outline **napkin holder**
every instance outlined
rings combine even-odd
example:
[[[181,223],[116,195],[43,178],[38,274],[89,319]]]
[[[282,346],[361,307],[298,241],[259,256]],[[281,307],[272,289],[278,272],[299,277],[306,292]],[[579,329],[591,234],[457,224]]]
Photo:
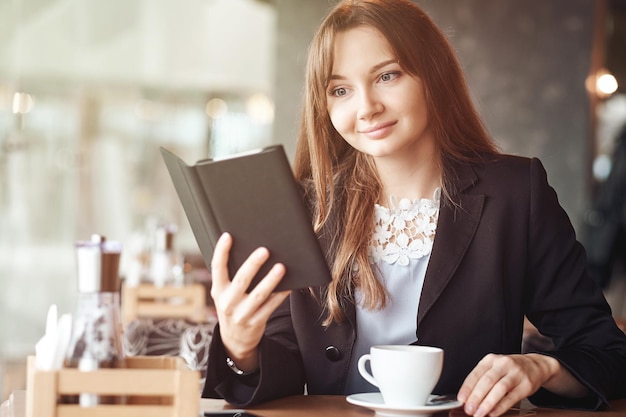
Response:
[[[162,417],[195,417],[199,416],[200,396],[199,372],[190,370],[180,357],[150,356],[127,357],[125,368],[98,369],[93,371],[81,371],[77,369],[65,368],[53,371],[42,371],[35,368],[35,356],[29,356],[27,364],[27,380],[26,417],[86,417],[96,415],[100,417],[134,417],[139,416]],[[63,404],[60,399],[64,396],[75,395],[82,393],[90,393],[124,398],[124,404],[111,404],[82,407],[77,404]]]

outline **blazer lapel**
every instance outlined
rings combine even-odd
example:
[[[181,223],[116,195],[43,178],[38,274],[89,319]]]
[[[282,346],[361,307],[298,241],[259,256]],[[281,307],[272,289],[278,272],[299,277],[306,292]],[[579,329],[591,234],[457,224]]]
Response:
[[[477,176],[471,168],[461,168],[458,175],[461,179],[458,196],[459,206],[454,206],[448,201],[441,205],[436,233],[432,251],[426,273],[418,310],[418,327],[440,295],[454,274],[466,251],[474,235],[482,213],[484,201],[484,195],[470,195],[463,191],[476,182]]]

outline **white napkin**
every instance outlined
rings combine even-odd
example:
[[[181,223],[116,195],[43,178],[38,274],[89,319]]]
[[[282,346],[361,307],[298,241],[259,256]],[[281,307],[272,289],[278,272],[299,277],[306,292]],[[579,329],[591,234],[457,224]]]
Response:
[[[72,327],[72,318],[71,314],[64,314],[58,319],[56,345],[55,343],[53,365],[53,369],[59,369],[63,367],[68,348],[70,343]]]
[[[46,328],[44,336],[38,341],[35,347],[36,359],[36,368],[40,370],[51,370],[60,369],[63,365],[64,358],[70,341],[72,318],[70,314],[63,314],[59,320],[58,318],[57,306],[54,304],[49,307],[46,323]]]

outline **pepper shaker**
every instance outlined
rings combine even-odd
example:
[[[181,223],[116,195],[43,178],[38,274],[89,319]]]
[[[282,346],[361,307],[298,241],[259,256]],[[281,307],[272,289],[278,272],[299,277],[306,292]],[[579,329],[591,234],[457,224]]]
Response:
[[[117,368],[125,366],[122,341],[122,329],[120,309],[120,288],[119,265],[122,245],[118,242],[108,241],[102,236],[94,235],[90,241],[76,241],[78,284],[78,304],[73,324],[72,335],[64,366],[86,371],[91,371],[103,368]],[[82,406],[89,406],[119,402],[116,398],[86,393],[79,394],[78,402]]]

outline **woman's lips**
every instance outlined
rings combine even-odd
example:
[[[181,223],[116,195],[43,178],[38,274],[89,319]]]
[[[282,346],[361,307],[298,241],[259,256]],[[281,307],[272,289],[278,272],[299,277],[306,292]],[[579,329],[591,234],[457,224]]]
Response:
[[[396,123],[394,120],[393,122],[379,123],[364,129],[359,130],[359,133],[367,136],[374,139],[378,139],[384,137],[390,133],[393,127]]]

